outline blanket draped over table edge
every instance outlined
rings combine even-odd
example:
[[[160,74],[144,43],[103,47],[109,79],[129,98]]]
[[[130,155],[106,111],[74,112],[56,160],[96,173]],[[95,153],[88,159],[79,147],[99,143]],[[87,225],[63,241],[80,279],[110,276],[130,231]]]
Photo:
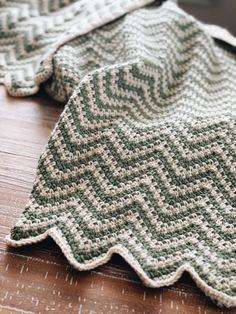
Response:
[[[47,91],[54,99],[67,103],[63,112],[40,159],[36,177],[29,201],[24,212],[6,240],[8,244],[15,247],[38,242],[49,236],[57,243],[72,266],[79,270],[87,270],[106,263],[114,252],[120,254],[137,273],[146,286],[155,287],[170,285],[177,281],[184,271],[188,272],[205,294],[220,305],[230,307],[236,305],[236,236],[235,209],[236,103],[236,56],[232,46],[236,46],[235,38],[217,26],[206,26],[184,12],[172,1],[168,1],[159,6],[151,0],[96,0],[89,2],[68,0],[66,5],[53,7],[53,1],[43,2],[38,0],[9,5],[10,1],[3,1],[0,5],[0,81],[12,96],[27,96],[37,92],[43,82]]]

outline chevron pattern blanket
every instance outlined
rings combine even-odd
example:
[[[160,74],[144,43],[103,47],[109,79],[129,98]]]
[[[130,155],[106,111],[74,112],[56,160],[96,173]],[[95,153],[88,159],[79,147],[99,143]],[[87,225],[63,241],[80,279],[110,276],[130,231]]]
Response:
[[[150,0],[62,0],[33,1],[29,0],[0,0],[0,82],[5,85],[10,95],[25,96],[36,92],[42,84],[51,97],[65,103],[65,108],[39,160],[36,178],[27,206],[6,240],[9,245],[18,246],[38,242],[49,236],[58,244],[70,263],[78,270],[87,270],[107,262],[113,253],[118,253],[130,264],[147,286],[156,287],[173,284],[184,271],[188,271],[202,291],[217,303],[228,307],[236,305],[236,82],[236,54],[230,45],[214,39],[203,24],[181,10],[174,1],[167,1],[161,4]]]

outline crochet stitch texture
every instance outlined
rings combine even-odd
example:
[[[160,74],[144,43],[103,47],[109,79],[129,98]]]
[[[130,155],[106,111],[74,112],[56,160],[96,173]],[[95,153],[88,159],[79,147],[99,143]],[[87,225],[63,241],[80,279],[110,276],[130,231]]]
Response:
[[[53,1],[22,1],[23,10],[13,9],[15,2],[0,1],[0,56],[0,78],[12,95],[26,95],[36,92],[40,83],[45,81],[45,88],[52,97],[67,104],[40,158],[35,182],[26,208],[7,239],[8,245],[19,246],[40,241],[48,236],[52,237],[61,248],[70,263],[79,270],[87,270],[107,262],[113,253],[118,253],[130,264],[147,286],[156,287],[173,284],[181,275],[183,271],[188,271],[204,293],[220,304],[228,307],[236,305],[236,86],[236,54],[224,44],[213,39],[202,24],[181,10],[174,2],[168,1],[159,6],[151,1],[96,1],[87,9],[85,1],[63,1],[68,5],[62,8],[62,1],[56,2],[59,7],[53,7]],[[94,22],[95,11],[99,13]]]

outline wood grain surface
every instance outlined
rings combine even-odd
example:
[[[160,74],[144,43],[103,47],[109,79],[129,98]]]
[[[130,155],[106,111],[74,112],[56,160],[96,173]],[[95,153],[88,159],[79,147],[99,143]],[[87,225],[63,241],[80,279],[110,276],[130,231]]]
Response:
[[[214,305],[195,285],[187,273],[173,286],[160,289],[151,289],[145,288],[131,268],[118,256],[114,256],[108,264],[88,272],[77,272],[71,268],[59,249],[53,241],[49,239],[39,244],[16,249],[7,248],[4,239],[18,218],[24,207],[33,184],[38,159],[63,108],[61,105],[50,100],[42,93],[33,97],[21,99],[8,96],[4,88],[0,86],[0,313],[75,313],[79,314],[122,313],[161,313],[165,314],[172,313],[200,314],[221,313],[236,313],[236,309],[221,309]]]

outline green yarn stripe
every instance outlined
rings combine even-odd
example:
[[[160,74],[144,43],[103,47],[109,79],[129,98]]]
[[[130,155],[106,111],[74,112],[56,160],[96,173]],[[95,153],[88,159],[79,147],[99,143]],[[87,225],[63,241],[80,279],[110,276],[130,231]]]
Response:
[[[15,95],[31,86],[37,88],[39,81],[44,83],[44,88],[53,98],[65,103],[65,108],[39,160],[36,178],[27,206],[7,239],[9,245],[18,246],[37,242],[50,236],[56,241],[71,264],[79,270],[87,270],[107,262],[112,253],[118,253],[131,265],[147,286],[158,287],[174,283],[184,271],[188,271],[204,293],[220,304],[228,307],[236,305],[236,71],[236,54],[223,44],[214,40],[202,24],[181,10],[170,0],[160,6],[156,3],[144,6],[152,1],[137,1],[137,6],[131,10],[131,6],[110,23],[104,20],[103,26],[66,40],[51,56],[52,65],[47,68],[44,51],[53,45],[55,34],[66,31],[67,25],[77,24],[73,16],[63,30],[55,25],[47,36],[43,31],[39,41],[31,48],[29,34],[38,37],[33,18],[26,22],[24,45],[30,49],[22,58],[20,42],[15,49],[16,62],[10,54],[5,60],[5,66],[0,67],[0,76],[10,92]],[[52,1],[46,1],[37,13],[44,19],[52,18],[51,13],[72,8],[79,3],[85,5],[83,1],[57,1],[59,7],[55,7]],[[12,39],[1,48],[6,53]],[[8,28],[14,16],[7,16]],[[17,36],[14,30],[9,32],[10,36]],[[82,17],[85,11],[81,10],[77,17]],[[6,31],[0,41],[7,37]],[[14,67],[20,70],[14,74]],[[106,6],[103,0],[99,5]],[[4,24],[0,17],[0,25]],[[41,80],[36,79],[42,74]]]

